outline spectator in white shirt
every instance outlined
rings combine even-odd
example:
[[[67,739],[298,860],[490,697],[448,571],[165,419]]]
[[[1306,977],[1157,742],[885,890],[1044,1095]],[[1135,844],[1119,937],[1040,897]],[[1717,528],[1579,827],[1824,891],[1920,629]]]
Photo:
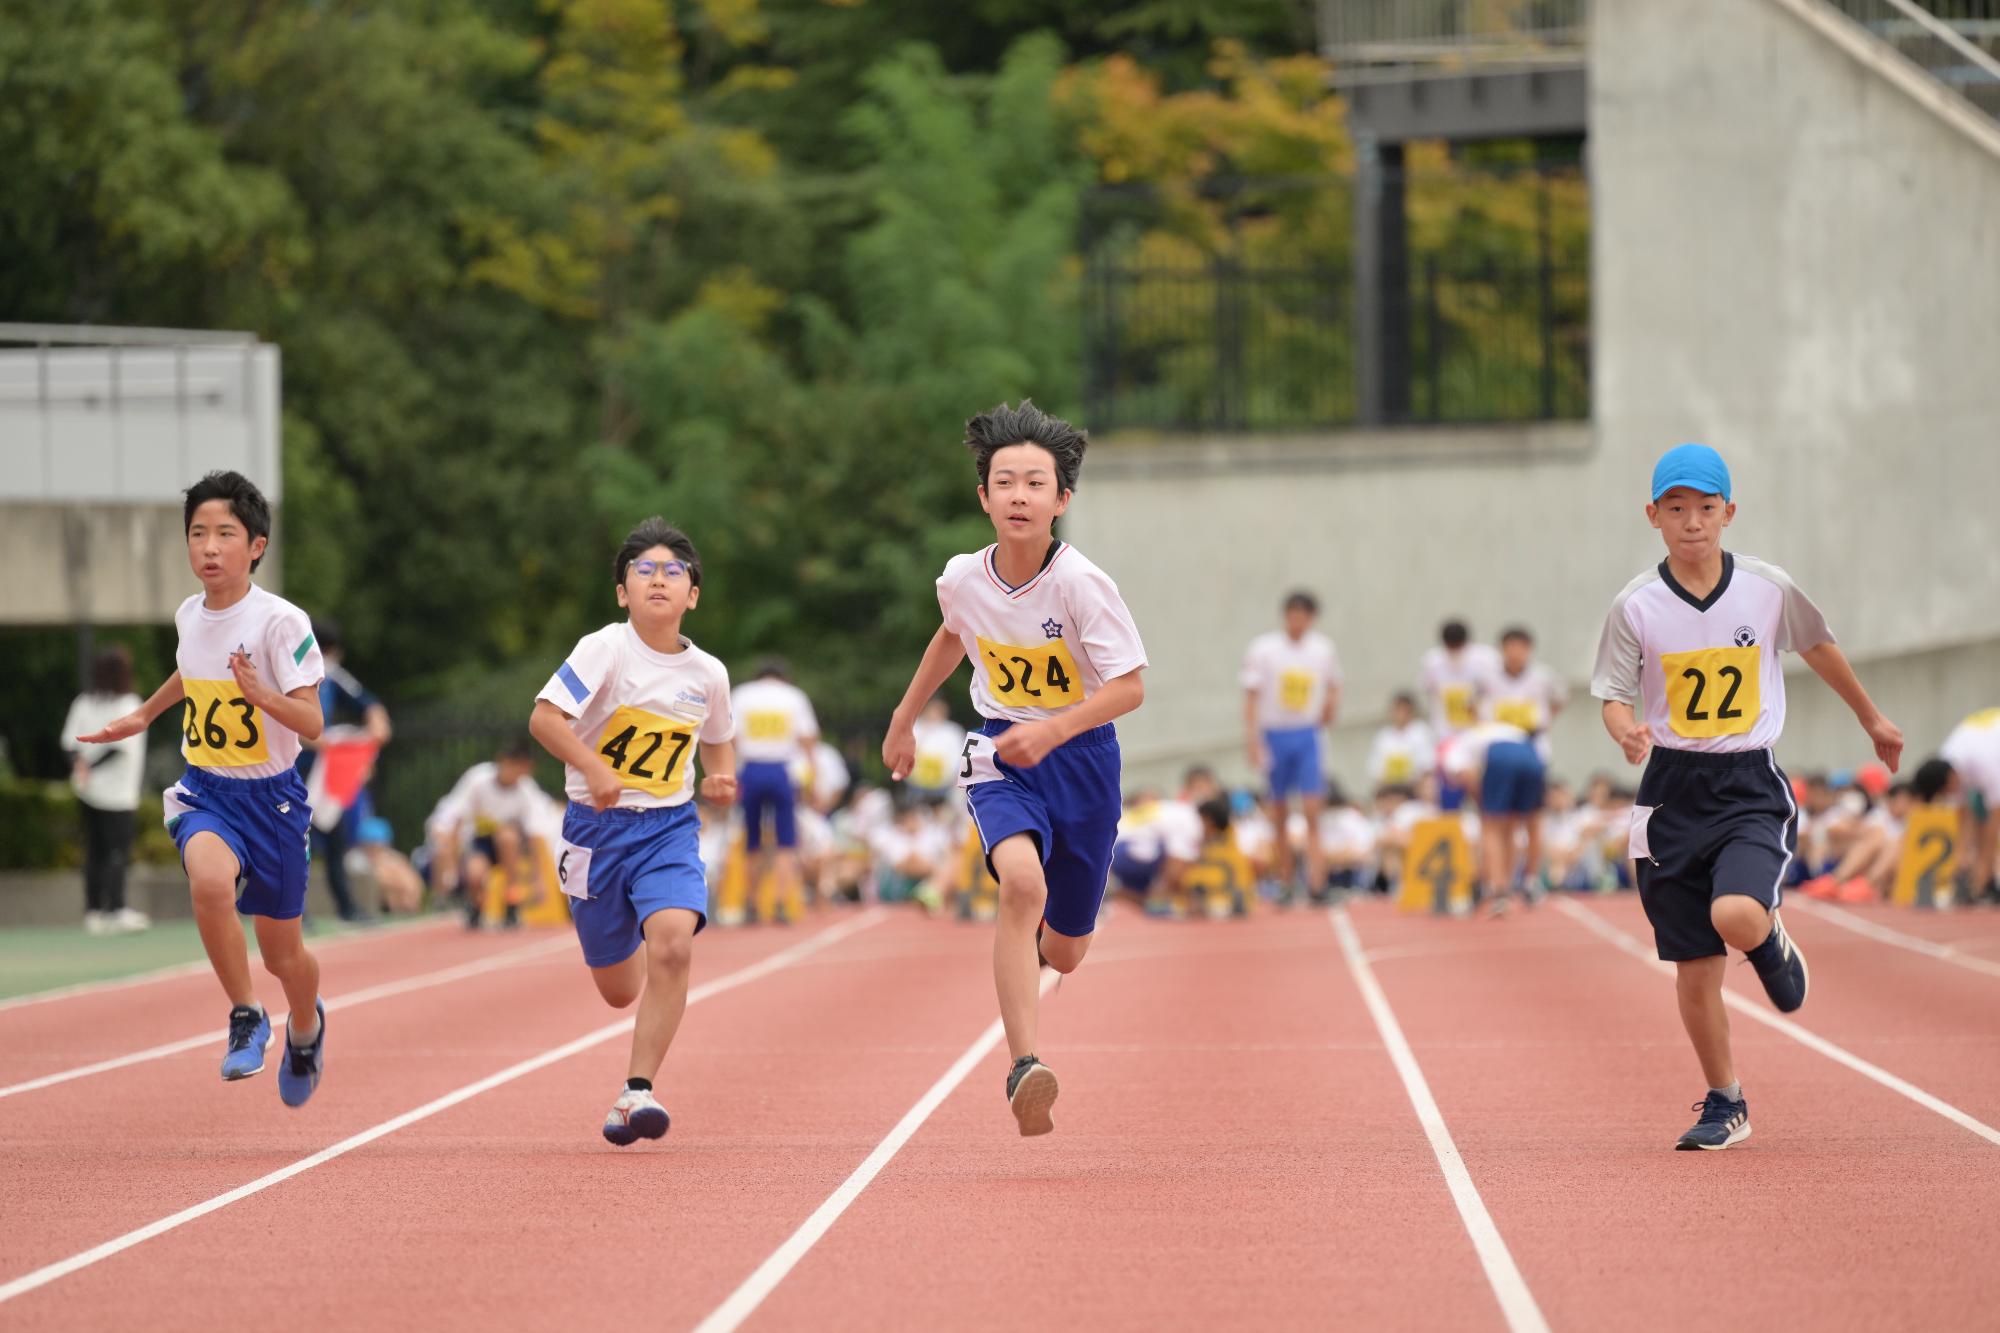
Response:
[[[98,651],[92,662],[91,688],[72,702],[62,730],[63,746],[73,757],[71,782],[79,800],[84,830],[86,908],[83,928],[92,935],[147,930],[151,918],[126,904],[126,878],[131,858],[146,742],[144,730],[121,740],[100,744],[77,741],[76,736],[97,733],[109,723],[142,706],[132,687],[132,662],[128,651],[119,644]]]

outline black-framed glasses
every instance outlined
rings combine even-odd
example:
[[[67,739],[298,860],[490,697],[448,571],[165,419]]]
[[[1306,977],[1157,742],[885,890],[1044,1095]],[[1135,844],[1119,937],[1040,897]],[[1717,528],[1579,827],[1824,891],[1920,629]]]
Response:
[[[689,567],[684,561],[677,559],[658,560],[640,559],[633,561],[629,568],[643,579],[649,579],[657,572],[667,579],[688,575]]]

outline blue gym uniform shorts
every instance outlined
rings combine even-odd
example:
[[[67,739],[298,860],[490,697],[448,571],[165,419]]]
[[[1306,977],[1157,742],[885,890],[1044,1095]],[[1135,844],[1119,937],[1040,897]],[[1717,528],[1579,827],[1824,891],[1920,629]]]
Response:
[[[190,767],[164,795],[167,827],[185,864],[186,843],[199,832],[215,833],[229,847],[239,864],[236,906],[239,913],[282,920],[301,917],[307,892],[311,817],[305,785],[296,771],[260,778],[234,778],[214,775],[205,769]]]
[[[1727,948],[1711,922],[1712,901],[1727,894],[1748,895],[1773,910],[1780,904],[1780,883],[1797,850],[1797,818],[1789,782],[1767,749],[1730,753],[1706,753],[1655,747],[1641,781],[1633,813],[1631,846],[1642,903],[1654,930],[1659,957],[1671,962],[1723,955]]]
[[[1044,917],[1051,931],[1077,938],[1093,934],[1106,886],[1121,810],[1121,759],[1115,728],[1108,723],[1073,737],[1032,768],[1018,768],[994,759],[1002,779],[977,783],[967,788],[968,803],[990,866],[992,849],[1008,837],[1027,832],[1036,839],[1044,868],[1048,894]],[[981,733],[996,738],[1013,724],[1004,720],[987,720]]]
[[[586,961],[592,967],[612,966],[632,956],[643,943],[642,923],[654,912],[681,907],[697,914],[696,933],[706,926],[707,887],[699,850],[699,817],[693,801],[670,807],[597,810],[571,801],[565,815],[557,865]],[[576,896],[580,875],[585,896]]]
[[[1268,756],[1268,785],[1271,798],[1282,801],[1293,795],[1319,797],[1325,795],[1326,785],[1323,770],[1319,729],[1315,727],[1265,730],[1263,734]]]
[[[745,816],[745,849],[752,852],[761,850],[765,810],[771,810],[776,846],[789,850],[797,846],[795,794],[787,765],[776,762],[746,762],[738,769],[739,801]]]
[[[1480,808],[1483,813],[1505,816],[1525,816],[1539,813],[1545,804],[1545,771],[1543,763],[1533,744],[1526,741],[1500,741],[1489,746],[1480,785]]]

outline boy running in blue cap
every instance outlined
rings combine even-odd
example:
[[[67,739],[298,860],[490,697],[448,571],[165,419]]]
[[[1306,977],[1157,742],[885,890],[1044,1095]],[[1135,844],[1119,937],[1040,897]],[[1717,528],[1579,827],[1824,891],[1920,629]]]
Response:
[[[1605,622],[1592,683],[1607,730],[1633,765],[1648,760],[1630,825],[1629,850],[1660,957],[1676,965],[1679,1012],[1709,1084],[1698,1122],[1677,1141],[1677,1149],[1724,1149],[1750,1136],[1747,1105],[1735,1072],[1722,990],[1728,947],[1744,951],[1778,1010],[1796,1011],[1808,995],[1807,964],[1779,920],[1780,885],[1797,848],[1797,814],[1788,781],[1771,753],[1784,722],[1785,698],[1780,653],[1794,650],[1849,705],[1883,762],[1894,772],[1903,746],[1902,733],[1872,703],[1813,603],[1774,565],[1723,550],[1720,537],[1735,515],[1729,472],[1719,453],[1703,445],[1685,444],[1668,451],[1656,464],[1647,516],[1666,544],[1667,558],[1629,583],[1618,595]]]
[[[1040,961],[1064,974],[1076,969],[1090,945],[1106,885],[1122,806],[1119,748],[1112,720],[1141,705],[1146,655],[1135,625],[1112,580],[1074,548],[1052,536],[1052,521],[1068,508],[1087,441],[1082,432],[1023,401],[1018,408],[1002,405],[967,422],[965,442],[975,455],[981,500],[998,538],[981,552],[953,556],[936,584],[943,618],[893,719],[883,746],[883,762],[900,782],[915,764],[914,721],[964,657],[972,659],[972,700],[986,725],[967,738],[958,775],[1001,895],[994,952],[995,982],[1012,1063],[1005,1088],[1022,1135],[1050,1133],[1057,1078],[1036,1056]]]

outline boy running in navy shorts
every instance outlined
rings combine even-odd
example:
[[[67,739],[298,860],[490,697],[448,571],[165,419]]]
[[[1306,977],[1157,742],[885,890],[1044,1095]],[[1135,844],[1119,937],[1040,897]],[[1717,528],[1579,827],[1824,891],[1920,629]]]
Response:
[[[986,724],[966,739],[958,776],[1001,896],[993,958],[996,989],[1009,1048],[1008,1099],[1023,1136],[1049,1133],[1057,1077],[1035,1057],[1040,962],[1066,974],[1080,965],[1096,927],[1121,811],[1119,748],[1111,722],[1142,703],[1145,652],[1136,627],[1111,578],[1052,533],[1053,520],[1068,508],[1087,442],[1082,432],[1023,401],[1018,408],[1003,405],[968,421],[965,442],[976,458],[980,502],[994,524],[997,541],[982,551],[953,557],[937,584],[943,619],[892,719],[883,747],[884,762],[899,781],[911,771],[915,756],[914,722],[963,657],[973,663],[972,701]]]
[[[322,658],[305,612],[250,581],[269,544],[270,506],[255,485],[236,472],[214,472],[185,492],[184,522],[190,565],[205,590],[185,600],[176,613],[177,669],[144,705],[82,741],[106,742],[137,734],[168,709],[184,702],[182,749],[188,770],[164,795],[165,819],[188,875],[198,930],[218,980],[232,1003],[221,1077],[233,1081],[261,1073],[272,1032],[268,1017],[255,996],[239,913],[253,917],[263,966],[282,984],[289,1005],[287,1049],[277,1077],[282,1101],[300,1107],[315,1091],[323,1069],[324,1029],[317,960],[303,943],[301,921],[307,888],[310,818],[305,786],[295,769],[303,741],[319,737],[324,719],[317,690],[323,675]]]
[[[693,937],[706,925],[707,885],[700,853],[692,751],[699,745],[702,799],[726,806],[737,798],[729,681],[724,666],[681,633],[682,618],[698,604],[702,565],[690,539],[655,517],[633,529],[614,558],[615,596],[630,618],[583,637],[540,693],[530,720],[531,735],[566,766],[567,807],[557,854],[557,878],[571,900],[572,917],[599,993],[615,1009],[639,1001],[625,1085],[603,1123],[603,1137],[619,1147],[665,1135],[670,1120],[652,1087],[685,1011]]]
[[[1654,471],[1647,517],[1666,542],[1667,559],[1630,582],[1617,596],[1604,627],[1592,683],[1607,730],[1633,765],[1648,760],[1630,824],[1629,850],[1660,958],[1676,965],[1679,1012],[1709,1084],[1697,1123],[1679,1138],[1677,1149],[1724,1149],[1750,1136],[1747,1104],[1735,1071],[1722,989],[1728,947],[1744,951],[1777,1009],[1794,1012],[1808,996],[1807,964],[1779,920],[1780,886],[1797,847],[1797,814],[1789,782],[1772,755],[1786,712],[1781,652],[1794,650],[1851,708],[1883,762],[1894,772],[1903,746],[1901,731],[1874,707],[1814,604],[1774,565],[1723,550],[1720,537],[1735,515],[1728,469],[1714,449],[1686,443],[1663,454]]]

